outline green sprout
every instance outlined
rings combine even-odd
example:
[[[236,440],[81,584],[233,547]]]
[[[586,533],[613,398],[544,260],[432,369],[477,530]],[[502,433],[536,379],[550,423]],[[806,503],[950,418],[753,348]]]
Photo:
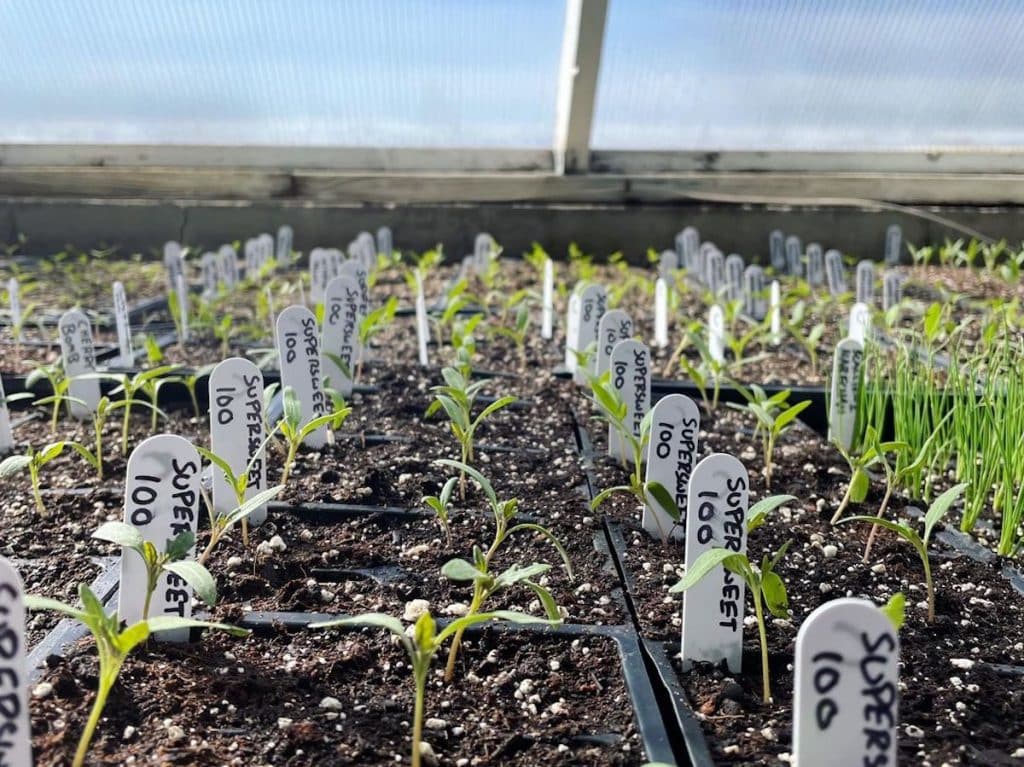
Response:
[[[18,454],[9,456],[0,463],[0,479],[7,479],[26,469],[29,471],[32,490],[35,503],[38,512],[41,517],[47,517],[48,513],[42,500],[40,484],[40,472],[43,467],[61,455],[66,447],[72,447],[84,457],[95,467],[97,458],[86,447],[74,442],[62,440],[48,444],[38,451],[30,445],[24,454]]]
[[[791,391],[786,388],[769,397],[762,387],[752,384],[749,392],[741,387],[737,387],[748,401],[744,406],[727,403],[731,407],[752,414],[756,419],[755,437],[760,434],[762,442],[762,454],[764,465],[765,486],[770,489],[774,469],[773,456],[778,437],[790,427],[801,412],[811,405],[811,400],[805,400],[789,407],[788,401]]]
[[[282,391],[283,409],[283,417],[278,427],[287,444],[287,453],[279,485],[286,486],[300,446],[305,439],[322,427],[330,425],[334,429],[339,428],[344,419],[352,412],[350,407],[336,407],[334,411],[314,418],[303,425],[302,420],[302,405],[293,387],[285,386]]]
[[[392,295],[386,303],[370,312],[358,324],[358,336],[362,353],[359,357],[356,365],[354,381],[359,382],[361,375],[363,362],[369,349],[372,339],[387,328],[394,320],[398,305],[398,298]]]
[[[448,547],[451,548],[452,540],[450,524],[451,498],[454,488],[458,481],[458,477],[451,477],[446,482],[438,496],[424,496],[420,501],[433,510],[436,518],[445,535]]]

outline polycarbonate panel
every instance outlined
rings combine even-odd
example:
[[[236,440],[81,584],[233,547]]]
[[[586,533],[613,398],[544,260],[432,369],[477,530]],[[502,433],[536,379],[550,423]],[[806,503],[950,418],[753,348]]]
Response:
[[[0,142],[233,144],[550,148],[553,133],[558,67],[564,19],[564,0],[130,0],[3,0],[0,5]]]
[[[618,0],[611,0],[599,83],[592,144],[595,149],[760,150],[903,150],[942,147],[1019,147],[1024,141],[1024,3],[1016,0]]]

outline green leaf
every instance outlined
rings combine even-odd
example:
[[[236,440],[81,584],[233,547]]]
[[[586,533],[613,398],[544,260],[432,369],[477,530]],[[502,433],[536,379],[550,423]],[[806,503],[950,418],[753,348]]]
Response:
[[[682,579],[668,590],[672,593],[683,592],[695,585],[711,572],[724,563],[726,559],[734,555],[733,551],[723,548],[712,548],[700,555],[692,567],[688,568]]]
[[[0,479],[6,479],[23,471],[32,463],[32,458],[27,455],[12,455],[0,462]]]
[[[448,623],[442,631],[436,637],[436,644],[441,645],[446,638],[459,630],[477,624],[493,620],[500,620],[520,624],[551,624],[550,620],[521,612],[505,610],[500,610],[486,613],[477,613],[463,616]]]
[[[811,405],[811,400],[805,400],[789,408],[777,416],[774,423],[773,428],[774,433],[780,434],[784,428],[800,414],[804,410]]]
[[[614,493],[619,492],[624,492],[631,493],[632,489],[628,486],[612,486],[602,491],[591,500],[590,505],[591,510],[595,510]]]
[[[850,500],[857,503],[863,502],[867,496],[870,486],[870,477],[866,472],[858,468],[855,471],[851,479]]]
[[[305,438],[323,426],[331,424],[340,418],[347,417],[351,412],[351,408],[347,407],[326,415],[320,416],[311,420],[301,428],[298,436],[300,440]]]
[[[948,511],[952,505],[963,493],[967,487],[967,483],[961,483],[950,488],[941,494],[931,505],[925,516],[925,523],[923,539],[926,546],[929,540],[934,527]]]
[[[102,621],[106,618],[106,613],[102,603],[85,583],[79,585],[78,591],[79,597],[82,602],[85,613],[94,619]]]
[[[668,516],[677,523],[680,519],[680,511],[674,499],[664,486],[660,483],[656,481],[650,481],[645,484],[645,492],[651,496]]]
[[[156,616],[148,619],[149,628],[152,633],[182,628],[202,628],[222,631],[234,636],[243,637],[250,634],[250,630],[227,624],[184,618],[176,616]]]
[[[140,552],[144,541],[143,537],[136,527],[121,521],[107,521],[92,533],[92,537],[135,550]]]
[[[301,427],[302,410],[301,403],[293,387],[285,386],[282,391],[283,413],[283,419],[296,433]]]
[[[512,585],[521,581],[533,578],[550,570],[551,566],[546,564],[538,563],[534,563],[526,566],[512,565],[496,577],[495,581],[495,585],[500,587]]]
[[[382,613],[365,613],[356,616],[311,623],[308,628],[315,629],[326,629],[351,626],[369,626],[383,628],[401,639],[407,639],[404,625],[398,618]]]
[[[212,451],[199,445],[195,445],[196,449],[202,457],[218,467],[224,474],[229,484],[233,487],[237,485],[238,478],[229,463],[223,458]]]
[[[70,441],[66,443],[69,446],[85,459],[90,465],[95,468],[99,466],[100,460],[94,453],[94,452],[85,446],[76,442]]]
[[[902,592],[897,592],[888,600],[886,604],[879,608],[890,620],[893,624],[897,632],[902,628],[905,622],[905,609],[906,601]]]
[[[797,500],[795,496],[791,495],[780,494],[767,497],[762,499],[749,508],[747,514],[747,528],[748,532],[755,530],[763,524],[768,514],[784,504]]]
[[[438,459],[436,463],[454,468],[465,473],[475,480],[487,497],[492,507],[492,508],[498,508],[498,502],[496,494],[490,482],[478,471],[472,467],[459,461],[448,459]]]
[[[561,616],[559,612],[557,604],[548,590],[542,586],[534,582],[528,580],[524,582],[537,596],[545,611],[549,620],[553,622],[561,622]]]
[[[208,605],[212,607],[217,601],[217,591],[216,584],[212,575],[202,564],[191,560],[182,560],[180,561],[165,563],[164,569],[174,573],[191,585],[197,595]]]
[[[225,522],[225,529],[229,528],[240,520],[249,516],[261,506],[274,499],[284,489],[284,485],[278,485],[258,493],[249,498],[242,504],[228,515]]]
[[[509,529],[507,535],[511,535],[522,530],[527,530],[538,533],[546,538],[556,549],[561,557],[569,578],[574,580],[574,573],[570,559],[566,550],[556,536],[543,526],[535,523],[520,523]]]
[[[195,534],[190,531],[185,531],[168,541],[165,549],[165,553],[169,561],[177,561],[185,558],[193,547],[195,543]]]
[[[489,416],[495,412],[517,401],[516,396],[506,395],[488,405],[476,418],[473,423],[474,427],[480,424]]]
[[[86,622],[88,615],[83,611],[67,604],[51,598],[41,597],[36,595],[26,594],[23,598],[24,604],[27,610],[34,611],[54,611],[80,621]]]
[[[488,577],[487,574],[478,569],[464,559],[456,558],[445,563],[441,569],[441,574],[451,580],[458,581],[472,581],[482,578]]]
[[[765,603],[772,615],[779,618],[789,618],[788,599],[784,583],[777,573],[770,571],[762,574],[761,589],[765,599]]]
[[[924,543],[915,531],[908,527],[899,523],[881,517],[862,515],[856,515],[839,520],[839,523],[843,523],[855,521],[878,525],[895,532],[911,544],[920,554],[925,551]]]
[[[139,621],[118,634],[114,639],[114,643],[118,651],[123,655],[128,655],[135,647],[148,639],[151,632],[147,621]]]
[[[65,441],[58,441],[47,445],[40,451],[38,459],[39,465],[44,465],[57,457],[63,452],[65,445]]]

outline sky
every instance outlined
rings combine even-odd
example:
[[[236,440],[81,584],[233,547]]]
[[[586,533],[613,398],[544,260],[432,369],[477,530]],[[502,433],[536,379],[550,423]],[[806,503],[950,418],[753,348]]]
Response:
[[[549,148],[553,143],[559,57],[565,12],[563,0],[0,0],[0,143],[130,143]],[[597,149],[900,149],[960,146],[1013,147],[1024,143],[1024,0],[610,0],[592,141]]]

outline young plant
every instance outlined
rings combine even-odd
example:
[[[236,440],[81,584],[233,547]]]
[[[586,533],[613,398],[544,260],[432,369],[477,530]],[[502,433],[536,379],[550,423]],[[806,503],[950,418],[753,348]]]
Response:
[[[513,326],[508,328],[503,317],[500,324],[490,330],[492,334],[510,339],[515,345],[521,370],[525,370],[527,366],[526,347],[531,322],[530,303],[530,297],[526,291],[521,291],[511,298],[518,299],[510,305],[506,303],[506,309],[515,307],[515,314]]]
[[[670,593],[684,592],[695,585],[720,565],[743,580],[754,600],[755,614],[758,626],[762,669],[763,701],[768,702],[771,698],[766,629],[764,610],[765,605],[773,616],[784,619],[789,617],[788,599],[784,583],[775,569],[790,545],[788,540],[773,557],[764,556],[760,568],[756,569],[745,554],[721,548],[712,548],[701,555],[678,583],[669,589]]]
[[[280,482],[280,486],[286,486],[300,446],[305,439],[322,427],[328,426],[336,430],[351,412],[351,407],[335,407],[334,411],[312,419],[308,423],[302,424],[302,407],[297,395],[292,387],[286,386],[282,389],[283,415],[278,428],[287,443],[287,453]]]
[[[156,338],[151,334],[145,334],[143,341],[144,350],[146,355],[147,363],[150,367],[155,367],[161,365],[165,358],[164,352]]]
[[[387,328],[393,322],[398,306],[398,298],[392,295],[386,303],[370,312],[358,324],[358,335],[360,346],[363,351],[358,360],[356,366],[354,381],[360,381],[363,362],[368,352],[372,339]]]
[[[782,323],[785,329],[790,335],[801,347],[807,355],[810,361],[812,369],[817,370],[818,366],[818,359],[817,350],[826,328],[825,324],[820,322],[813,325],[805,334],[804,329],[806,314],[806,304],[803,300],[799,300],[793,305],[789,319],[784,319]]]
[[[221,356],[226,358],[230,353],[230,343],[237,331],[234,327],[233,322],[233,316],[226,312],[221,318],[219,322],[213,325],[213,332],[215,337],[220,343]]]
[[[436,518],[445,535],[448,547],[451,548],[452,543],[450,523],[451,501],[451,496],[458,481],[458,477],[451,477],[446,482],[438,496],[425,496],[420,501],[433,510]]]
[[[516,397],[509,395],[503,396],[489,404],[474,418],[472,414],[476,399],[482,389],[492,382],[488,378],[471,383],[467,374],[454,367],[446,367],[441,371],[446,384],[432,387],[435,398],[424,415],[429,418],[443,408],[449,419],[450,430],[459,444],[462,464],[470,464],[474,459],[474,442],[476,431],[491,415],[516,401]],[[465,474],[460,476],[460,498],[465,500]]]
[[[208,364],[191,373],[185,373],[179,377],[180,381],[186,388],[189,394],[194,413],[196,417],[202,416],[198,400],[197,391],[197,387],[199,380],[209,375],[216,365]]]
[[[467,474],[475,480],[487,498],[495,523],[494,537],[486,553],[478,545],[473,548],[472,563],[460,558],[451,560],[442,567],[442,574],[454,581],[473,581],[473,595],[466,617],[478,614],[492,595],[506,587],[521,584],[533,591],[543,606],[550,622],[557,623],[561,620],[557,605],[547,589],[530,579],[547,572],[551,565],[536,563],[523,567],[513,565],[498,575],[491,571],[492,562],[505,542],[514,534],[524,532],[541,535],[549,541],[559,554],[570,579],[574,577],[571,563],[563,546],[550,530],[536,523],[522,522],[509,526],[518,510],[518,499],[499,500],[490,482],[479,472],[466,464],[441,458],[437,463],[459,469],[463,476]],[[453,678],[463,631],[456,632],[449,654],[444,679],[449,682]]]
[[[896,533],[911,545],[920,557],[924,570],[927,594],[928,614],[928,623],[935,623],[935,606],[934,589],[928,552],[928,546],[935,526],[949,510],[952,505],[963,493],[967,486],[964,482],[950,488],[936,498],[925,515],[923,536],[908,526],[891,520],[868,516],[852,516],[839,521],[844,522],[852,521],[868,523],[884,527]]]
[[[748,400],[747,405],[739,406],[729,402],[730,407],[748,412],[756,418],[755,436],[761,435],[764,466],[765,486],[770,489],[773,475],[773,457],[775,445],[779,436],[790,427],[799,414],[812,403],[809,399],[791,406],[787,403],[791,393],[788,389],[780,391],[769,397],[761,387],[755,384],[750,386],[750,391],[737,387]]]
[[[26,469],[29,471],[33,495],[38,513],[42,517],[46,517],[48,513],[42,499],[40,485],[39,472],[46,464],[60,456],[68,443],[64,440],[45,445],[41,450],[36,450],[30,445],[25,454],[11,455],[0,462],[0,479],[6,479]]]
[[[25,607],[30,610],[51,610],[79,621],[89,629],[96,643],[99,664],[98,685],[95,698],[72,763],[72,767],[84,766],[89,746],[100,720],[109,695],[125,661],[134,648],[146,641],[153,632],[196,627],[221,630],[236,636],[246,636],[248,631],[228,625],[172,616],[159,616],[139,621],[121,631],[121,620],[115,612],[108,616],[102,603],[84,583],[78,588],[82,609],[76,608],[56,600],[30,595],[25,596]]]
[[[107,376],[120,381],[118,386],[111,391],[111,395],[122,395],[120,399],[124,402],[123,409],[121,448],[123,454],[127,457],[131,411],[134,405],[141,405],[159,413],[158,406],[155,397],[158,392],[154,382],[176,369],[177,365],[166,365],[137,373],[132,376],[125,374],[113,376]],[[139,392],[145,394],[150,398],[148,402],[138,396]]]
[[[493,620],[502,620],[521,624],[542,623],[543,619],[512,611],[496,611],[465,616],[452,620],[439,632],[432,616],[427,612],[421,615],[409,633],[399,619],[383,613],[369,613],[341,619],[310,624],[310,628],[325,629],[344,627],[377,627],[385,629],[401,644],[409,659],[415,688],[411,755],[411,767],[421,767],[422,762],[421,749],[425,711],[425,701],[428,673],[434,657],[450,636],[462,634],[469,626]]]
[[[51,434],[55,436],[60,412],[63,405],[68,405],[70,380],[65,376],[63,366],[58,362],[36,365],[25,379],[25,390],[29,391],[40,381],[45,379],[48,383],[51,391],[50,395],[37,400],[32,404],[39,405],[52,404],[50,423]]]

